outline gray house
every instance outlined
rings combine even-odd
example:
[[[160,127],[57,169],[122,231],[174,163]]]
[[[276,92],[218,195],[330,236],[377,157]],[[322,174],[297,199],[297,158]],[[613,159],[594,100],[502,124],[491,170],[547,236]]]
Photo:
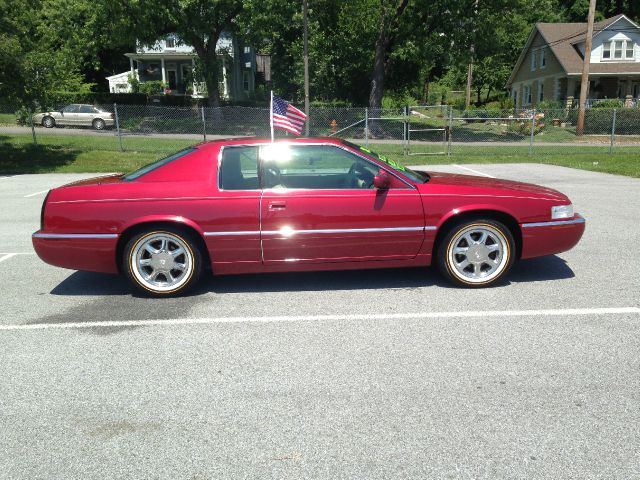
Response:
[[[508,81],[507,85],[517,108],[533,106],[544,100],[556,100],[572,104],[580,95],[580,81],[584,56],[587,23],[537,23],[533,28]],[[626,105],[634,105],[640,97],[640,26],[622,14],[594,24],[592,48],[590,59],[590,74],[589,103],[606,98],[615,98],[622,99]]]
[[[206,95],[204,83],[195,82],[193,73],[197,57],[192,47],[184,43],[175,35],[168,35],[150,46],[138,45],[136,53],[127,53],[130,63],[130,71],[107,77],[110,93],[126,93],[132,91],[128,80],[131,75],[142,83],[149,81],[162,81],[166,86],[166,94],[179,95],[191,95],[195,97]],[[243,45],[235,36],[223,33],[218,42],[216,50],[222,66],[220,93],[222,98],[228,100],[249,100],[255,91],[257,67],[255,50],[250,46]]]

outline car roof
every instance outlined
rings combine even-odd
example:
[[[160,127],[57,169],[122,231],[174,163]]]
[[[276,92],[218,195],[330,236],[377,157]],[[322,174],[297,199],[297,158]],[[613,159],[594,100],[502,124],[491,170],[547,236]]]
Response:
[[[253,145],[271,143],[271,139],[267,137],[237,137],[235,138],[221,139],[203,142],[194,145],[194,147],[201,148],[214,148],[222,146],[247,145]],[[334,137],[305,137],[301,138],[276,138],[274,143],[283,144],[315,144],[320,143],[324,144],[343,145],[342,139]]]

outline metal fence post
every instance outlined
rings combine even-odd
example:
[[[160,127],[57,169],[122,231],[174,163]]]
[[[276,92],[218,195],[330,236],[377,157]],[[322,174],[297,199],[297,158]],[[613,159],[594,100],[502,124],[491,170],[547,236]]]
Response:
[[[118,112],[117,105],[115,102],[114,104],[115,121],[116,125],[116,134],[118,138],[120,151],[124,151],[122,142],[122,138],[119,123],[119,116]]]
[[[368,118],[369,120],[368,111],[368,107],[365,107],[365,145],[368,149],[369,143],[369,137]]]
[[[33,114],[31,109],[29,109],[29,118],[32,134],[33,142],[36,146],[37,144],[37,142],[35,130],[33,122]]]
[[[452,140],[453,114],[453,105],[449,105],[449,126],[448,133],[447,152],[447,156],[450,157],[451,155]]]
[[[409,107],[405,105],[403,115],[404,119],[403,124],[403,154],[406,155],[408,154],[408,111]]]
[[[615,141],[616,118],[617,118],[617,108],[613,108],[612,128],[611,133],[610,146],[609,153],[611,154],[613,151],[613,149]]]
[[[531,116],[532,123],[530,136],[529,155],[532,155],[533,151],[533,147],[535,130],[536,111],[535,107],[532,112],[532,118]]]
[[[205,113],[204,106],[202,106],[201,109],[201,115],[203,127],[203,139],[206,143],[207,140],[206,131],[206,126]]]

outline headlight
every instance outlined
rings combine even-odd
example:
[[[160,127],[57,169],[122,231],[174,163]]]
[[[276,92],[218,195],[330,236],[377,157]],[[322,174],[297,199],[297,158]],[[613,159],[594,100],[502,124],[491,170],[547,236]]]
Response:
[[[574,216],[574,212],[572,204],[565,205],[553,206],[551,209],[551,219],[558,219],[571,218]]]

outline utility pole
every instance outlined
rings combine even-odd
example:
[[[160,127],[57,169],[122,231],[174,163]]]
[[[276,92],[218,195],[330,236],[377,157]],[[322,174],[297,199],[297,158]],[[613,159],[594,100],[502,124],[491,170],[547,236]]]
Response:
[[[305,106],[305,115],[307,116],[305,124],[305,135],[309,137],[309,126],[310,122],[309,113],[309,81],[308,48],[308,0],[303,0],[303,8],[304,30],[304,84]]]
[[[473,78],[473,74],[475,50],[475,46],[473,42],[475,42],[475,27],[473,33],[474,36],[472,44],[470,48],[470,62],[468,66],[467,82],[466,89],[466,96],[465,105],[467,109],[470,106],[471,102],[471,93]],[[479,0],[475,0],[474,9],[474,14],[477,15],[478,10],[478,6]]]
[[[584,132],[585,114],[586,104],[588,96],[589,82],[589,71],[593,32],[595,10],[596,4],[596,0],[590,0],[588,15],[588,24],[585,44],[585,48],[582,73],[578,116],[576,128],[576,135],[582,136]]]
[[[471,50],[471,60],[468,66],[468,70],[466,90],[466,96],[465,105],[468,109],[471,103],[471,92],[473,77],[473,62],[474,48],[472,45]]]

